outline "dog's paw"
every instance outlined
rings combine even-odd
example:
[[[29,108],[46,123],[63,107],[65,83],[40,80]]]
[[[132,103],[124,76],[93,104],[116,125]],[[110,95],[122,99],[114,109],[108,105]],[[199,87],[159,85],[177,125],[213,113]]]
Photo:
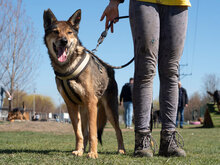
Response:
[[[118,152],[120,154],[125,154],[125,150],[123,149],[119,149]]]
[[[76,156],[82,156],[83,154],[83,150],[76,150],[78,151],[73,151],[72,154]]]
[[[94,159],[98,158],[98,153],[93,152],[89,152],[88,155],[89,158],[93,158]]]

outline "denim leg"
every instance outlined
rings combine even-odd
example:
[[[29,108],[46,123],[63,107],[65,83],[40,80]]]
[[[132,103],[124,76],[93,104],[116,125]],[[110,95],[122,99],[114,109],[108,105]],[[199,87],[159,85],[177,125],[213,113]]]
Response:
[[[182,127],[183,126],[184,118],[184,108],[181,108],[180,111],[180,126]]]
[[[0,101],[0,112],[3,105],[3,98],[1,98]]]
[[[128,109],[128,126],[131,127],[132,123],[133,110],[133,106],[132,102],[129,102]]]
[[[123,102],[124,110],[124,119],[126,127],[128,126],[128,114],[129,102]]]

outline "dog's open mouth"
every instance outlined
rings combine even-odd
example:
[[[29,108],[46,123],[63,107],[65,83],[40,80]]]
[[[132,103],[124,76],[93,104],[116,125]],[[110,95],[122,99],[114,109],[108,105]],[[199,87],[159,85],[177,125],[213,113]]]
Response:
[[[53,48],[57,56],[59,62],[65,62],[67,59],[67,53],[68,49],[65,45],[65,47],[56,47],[56,46],[53,42]]]

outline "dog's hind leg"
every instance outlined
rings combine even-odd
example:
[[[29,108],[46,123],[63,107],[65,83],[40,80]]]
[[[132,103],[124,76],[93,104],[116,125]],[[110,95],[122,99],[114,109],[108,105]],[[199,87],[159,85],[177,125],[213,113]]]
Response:
[[[119,126],[118,113],[118,103],[117,98],[115,99],[111,99],[103,101],[104,103],[105,110],[107,117],[107,118],[110,122],[115,130],[118,144],[118,151],[120,154],[124,154],[125,152],[123,140],[122,134],[121,130]]]
[[[76,147],[74,151],[73,150],[72,154],[78,156],[82,156],[84,151],[83,137],[81,125],[81,117],[79,111],[79,106],[71,104],[73,105],[69,106],[67,105],[68,110],[72,123],[75,134],[76,140]]]
[[[99,104],[98,109],[97,121],[98,133],[98,139],[101,144],[102,144],[102,136],[104,128],[107,122],[107,118],[104,106],[101,104]]]

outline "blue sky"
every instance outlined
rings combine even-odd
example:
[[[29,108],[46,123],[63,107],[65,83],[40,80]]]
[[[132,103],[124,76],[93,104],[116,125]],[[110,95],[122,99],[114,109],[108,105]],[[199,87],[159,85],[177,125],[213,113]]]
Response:
[[[79,33],[79,37],[84,46],[88,49],[94,49],[101,33],[104,29],[105,22],[100,22],[100,18],[109,1],[107,0],[90,1],[58,0],[39,0],[35,1],[31,0],[23,0],[23,4],[27,14],[31,19],[34,25],[35,30],[37,34],[35,40],[39,49],[37,53],[40,53],[42,58],[37,77],[35,81],[36,93],[52,97],[56,106],[62,102],[63,102],[57,91],[55,82],[54,75],[43,39],[44,34],[43,23],[43,11],[50,8],[56,16],[58,20],[66,20],[78,9],[82,9],[82,16]],[[202,0],[191,0],[192,7],[189,8],[188,30],[183,55],[180,64],[187,65],[181,67],[181,73],[189,74],[193,74],[182,79],[182,83],[190,95],[197,91],[202,93],[203,87],[203,77],[207,74],[214,74],[220,78],[220,31],[219,11],[220,1],[218,0],[210,0],[209,2]],[[99,48],[96,54],[105,61],[110,64],[115,66],[119,66],[129,61],[133,56],[133,46],[129,23],[129,19],[124,19],[115,24],[113,34],[109,32],[107,37]],[[118,82],[119,94],[124,83],[128,82],[129,78],[133,77],[134,69],[134,63],[125,68],[120,70],[115,70],[116,81]],[[125,3],[121,4],[119,8],[120,16],[128,15],[129,0],[125,0]],[[158,74],[156,74],[154,82],[154,99],[158,99],[159,89],[159,83]]]

